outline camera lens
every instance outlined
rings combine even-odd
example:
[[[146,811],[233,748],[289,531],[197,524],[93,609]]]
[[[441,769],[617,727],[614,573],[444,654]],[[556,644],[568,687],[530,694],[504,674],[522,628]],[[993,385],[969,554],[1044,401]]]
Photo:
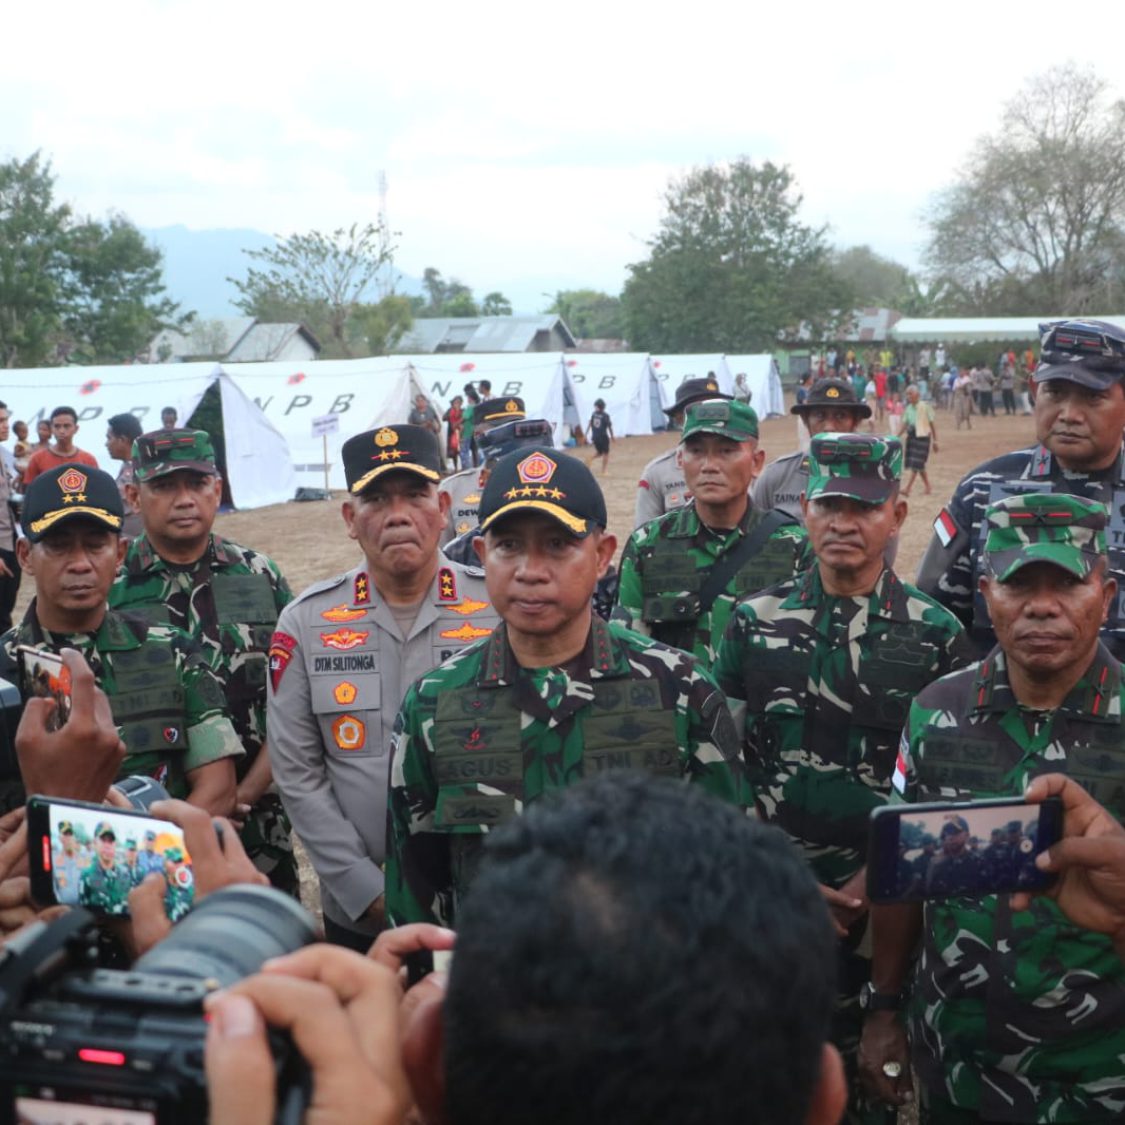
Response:
[[[224,988],[256,972],[267,959],[293,952],[316,939],[313,917],[290,896],[270,887],[238,885],[215,891],[191,910],[172,930],[170,936],[139,958],[132,971],[204,980],[213,978]]]

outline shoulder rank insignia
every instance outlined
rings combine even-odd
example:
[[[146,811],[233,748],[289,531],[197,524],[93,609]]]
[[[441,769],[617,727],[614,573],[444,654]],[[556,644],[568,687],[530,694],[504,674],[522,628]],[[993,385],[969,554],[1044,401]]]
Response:
[[[353,600],[353,605],[366,605],[370,603],[370,589],[368,577],[366,572],[361,572],[356,577],[354,581]]]
[[[456,577],[452,568],[444,566],[439,569],[438,576],[438,589],[440,601],[445,602],[459,601],[456,585]]]

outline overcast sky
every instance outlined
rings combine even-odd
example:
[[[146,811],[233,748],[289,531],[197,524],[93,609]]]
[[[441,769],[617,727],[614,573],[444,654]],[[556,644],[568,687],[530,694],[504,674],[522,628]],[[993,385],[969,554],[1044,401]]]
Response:
[[[932,192],[950,181],[975,136],[996,129],[1001,107],[1030,75],[1072,57],[1112,80],[1121,72],[1122,2],[893,4],[869,2],[631,4],[578,0],[567,5],[349,2],[251,4],[234,0],[121,0],[102,5],[65,2],[11,5],[4,18],[5,57],[0,73],[0,157],[25,156],[39,147],[53,162],[59,194],[85,214],[120,209],[140,226],[247,227],[282,234],[368,221],[378,215],[380,170],[387,176],[389,225],[399,232],[397,266],[415,276],[430,264],[484,292],[498,287],[527,294],[586,285],[617,292],[658,224],[667,179],[699,164],[745,155],[789,163],[804,193],[806,221],[830,224],[834,243],[861,244],[915,266],[925,237],[920,217]]]

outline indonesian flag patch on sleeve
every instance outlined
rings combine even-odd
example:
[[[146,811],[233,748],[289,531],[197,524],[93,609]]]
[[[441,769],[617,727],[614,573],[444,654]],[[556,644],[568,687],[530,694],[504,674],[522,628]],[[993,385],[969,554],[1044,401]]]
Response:
[[[958,529],[957,525],[947,508],[943,508],[933,524],[934,531],[943,547],[948,547],[957,535]]]
[[[901,739],[892,781],[893,788],[901,795],[905,794],[907,779],[911,765],[908,739],[904,730]]]
[[[297,646],[297,640],[289,634],[279,631],[275,631],[271,640],[268,656],[270,681],[272,690],[276,693],[285,671],[292,659]]]

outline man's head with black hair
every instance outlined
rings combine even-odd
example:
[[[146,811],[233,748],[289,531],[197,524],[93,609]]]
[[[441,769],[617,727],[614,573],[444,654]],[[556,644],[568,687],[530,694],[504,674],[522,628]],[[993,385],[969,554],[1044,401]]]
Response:
[[[623,1125],[675,1120],[680,1125],[793,1125],[838,1119],[845,1098],[839,1058],[827,1042],[835,992],[835,944],[824,903],[812,876],[782,833],[753,821],[690,786],[643,776],[619,775],[595,779],[544,800],[487,839],[486,857],[460,912],[456,951],[444,1005],[445,1117],[455,1125]]]
[[[110,417],[107,422],[106,448],[111,458],[123,461],[131,460],[133,442],[142,434],[142,427],[139,418],[131,413],[122,413]]]

